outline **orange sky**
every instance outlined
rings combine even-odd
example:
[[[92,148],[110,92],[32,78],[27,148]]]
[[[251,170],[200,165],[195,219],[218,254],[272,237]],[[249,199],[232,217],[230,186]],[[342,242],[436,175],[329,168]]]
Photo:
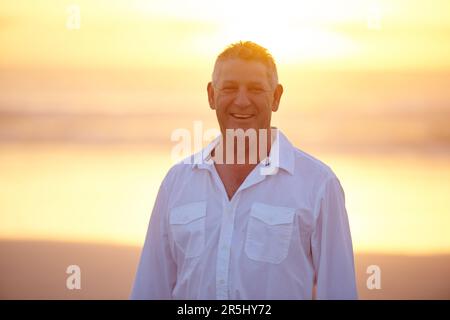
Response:
[[[285,92],[282,107],[274,119],[293,141],[312,146],[347,142],[378,147],[386,145],[428,146],[435,142],[448,143],[448,126],[445,121],[450,100],[447,87],[450,76],[450,0],[394,0],[240,1],[128,0],[1,0],[0,5],[0,88],[0,110],[32,112],[137,112],[146,113],[153,121],[149,127],[147,118],[122,125],[104,119],[61,126],[44,120],[33,127],[28,121],[3,121],[0,136],[26,133],[32,136],[56,128],[56,134],[75,133],[89,137],[96,133],[148,133],[169,140],[171,130],[177,126],[192,128],[191,116],[206,119],[206,124],[215,124],[215,118],[207,104],[205,86],[210,76],[215,56],[228,44],[237,40],[253,40],[267,47],[276,58]],[[0,237],[32,237],[140,244],[144,237],[151,207],[160,181],[169,165],[167,152],[151,150],[128,150],[66,149],[9,147],[0,145]],[[359,153],[322,158],[336,170],[348,194],[348,206],[356,250],[419,253],[446,252],[450,251],[448,181],[450,175],[448,158],[425,158],[418,147],[411,159],[386,155],[365,160]],[[80,11],[80,29],[68,30],[69,5],[78,4]],[[176,116],[155,120],[162,111]]]
[[[28,1],[20,0],[4,0],[0,5],[0,37],[1,55],[0,66],[37,66],[62,67],[78,66],[99,67],[139,67],[170,66],[176,68],[183,65],[209,68],[216,53],[229,43],[241,39],[252,39],[268,47],[274,54],[280,65],[298,65],[319,68],[354,69],[441,69],[450,67],[450,2],[443,0],[428,1],[412,0],[362,0],[276,1],[228,1],[224,2],[198,1],[96,0],[63,1],[57,0]],[[69,10],[71,4],[79,5],[80,12],[80,30],[70,30],[65,27],[71,14]]]

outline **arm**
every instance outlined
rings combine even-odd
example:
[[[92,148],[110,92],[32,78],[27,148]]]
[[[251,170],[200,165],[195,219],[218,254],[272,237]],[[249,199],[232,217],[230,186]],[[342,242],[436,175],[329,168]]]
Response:
[[[315,274],[317,299],[357,299],[357,293],[355,280],[354,261],[352,243],[347,213],[345,206],[345,197],[344,192],[337,178],[333,175],[326,182],[321,189],[315,208],[315,229],[312,235],[311,246]]]
[[[168,200],[168,195],[163,182],[159,190],[151,216],[146,238],[140,259],[131,296],[131,299],[172,299],[172,290],[176,281],[176,265],[171,254],[168,238],[167,210]]]

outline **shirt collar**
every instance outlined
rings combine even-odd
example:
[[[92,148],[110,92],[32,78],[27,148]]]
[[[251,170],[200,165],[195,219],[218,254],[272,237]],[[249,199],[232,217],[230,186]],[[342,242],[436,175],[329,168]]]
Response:
[[[294,152],[294,148],[285,135],[277,128],[275,128],[275,138],[272,144],[270,153],[268,157],[261,161],[259,165],[263,167],[268,167],[273,169],[277,169],[279,168],[284,170],[293,175],[295,165]],[[205,169],[210,169],[213,164],[211,157],[212,150],[220,143],[221,136],[219,135],[203,149],[192,156],[193,157],[192,168]]]

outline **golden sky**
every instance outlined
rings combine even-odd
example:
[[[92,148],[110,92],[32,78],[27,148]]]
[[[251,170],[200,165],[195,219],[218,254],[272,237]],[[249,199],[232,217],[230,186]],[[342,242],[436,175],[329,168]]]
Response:
[[[441,69],[450,67],[450,2],[443,0],[426,1],[386,0],[252,1],[219,1],[93,0],[64,1],[58,0],[27,1],[23,0],[3,0],[0,5],[0,39],[1,53],[0,66],[31,66],[68,67],[77,66],[122,68],[127,67],[139,68],[161,66],[179,67],[188,65],[209,68],[216,54],[226,45],[237,40],[254,40],[269,48],[274,54],[280,64],[342,69]],[[68,21],[73,18],[73,4],[80,10],[80,29],[72,30],[67,28]]]
[[[447,121],[450,99],[448,88],[450,65],[450,0],[360,0],[270,1],[100,0],[1,0],[0,8],[0,110],[48,113],[66,111],[76,113],[101,111],[100,119],[62,122],[60,118],[21,119],[22,114],[12,120],[0,115],[0,137],[25,136],[68,136],[72,134],[96,138],[96,134],[122,134],[126,137],[141,138],[137,133],[155,136],[168,144],[171,130],[180,126],[190,128],[195,117],[205,120],[205,125],[215,125],[214,113],[208,109],[205,89],[216,55],[227,45],[238,40],[252,40],[268,48],[275,56],[285,90],[281,111],[274,118],[298,147],[342,144],[375,147],[391,146],[448,147],[449,135]],[[61,150],[39,146],[10,147],[0,144],[0,237],[28,237],[142,244],[157,187],[169,166],[168,152],[151,149],[100,150],[96,147]],[[413,253],[446,253],[450,251],[448,181],[450,174],[448,157],[425,157],[418,147],[414,156],[396,158],[388,154],[364,160],[361,153],[350,153],[343,157],[319,158],[330,164],[341,179],[348,196],[348,208],[356,250]],[[138,119],[108,122],[104,114],[137,111]],[[79,29],[73,27],[74,13],[80,11]],[[156,118],[165,112],[170,116]],[[141,119],[139,112],[148,116]]]

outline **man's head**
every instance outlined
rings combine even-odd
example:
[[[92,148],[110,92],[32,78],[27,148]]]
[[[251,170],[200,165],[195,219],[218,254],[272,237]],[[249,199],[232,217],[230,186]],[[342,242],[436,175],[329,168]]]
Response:
[[[215,110],[222,133],[227,129],[270,129],[271,113],[277,111],[282,93],[284,88],[278,83],[276,66],[273,58],[267,50],[255,43],[249,41],[232,44],[228,47],[217,57],[213,72],[212,79],[207,88],[210,107]]]

